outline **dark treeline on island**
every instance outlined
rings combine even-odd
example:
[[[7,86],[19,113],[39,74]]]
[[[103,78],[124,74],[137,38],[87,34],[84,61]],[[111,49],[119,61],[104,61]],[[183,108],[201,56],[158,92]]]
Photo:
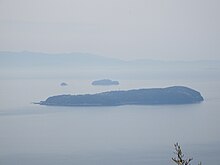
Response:
[[[46,99],[46,101],[42,101],[38,104],[42,105],[55,106],[108,106],[131,105],[155,105],[178,104],[187,104],[198,103],[204,100],[200,93],[190,88],[182,86],[172,86],[174,87],[160,88],[140,89],[136,89],[124,91],[112,91],[94,94],[74,95],[63,95],[53,96]]]

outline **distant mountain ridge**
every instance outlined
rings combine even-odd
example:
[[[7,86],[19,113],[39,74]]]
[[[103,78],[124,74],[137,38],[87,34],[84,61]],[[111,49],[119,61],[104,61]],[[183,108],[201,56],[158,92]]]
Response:
[[[19,52],[12,52],[0,51],[0,62],[1,66],[7,65],[8,66],[16,66],[27,67],[31,67],[36,66],[34,67],[41,66],[61,66],[66,65],[64,66],[78,65],[82,66],[83,65],[87,66],[98,65],[104,66],[109,65],[119,65],[124,63],[124,61],[117,59],[104,57],[102,56],[86,53],[51,53],[31,52],[27,51]]]
[[[66,78],[81,78],[102,79],[105,77],[110,77],[116,79],[131,79],[131,75],[133,79],[162,79],[160,78],[171,79],[175,78],[182,79],[204,79],[204,77],[218,79],[220,76],[220,61],[205,60],[191,61],[172,61],[172,59],[168,59],[167,61],[159,60],[142,59],[129,61],[101,56],[88,53],[51,53],[31,52],[27,51],[19,52],[14,52],[0,51],[0,74],[2,78],[27,77]]]
[[[80,66],[129,66],[131,67],[135,65],[138,66],[144,66],[148,65],[152,66],[159,65],[164,65],[168,66],[173,65],[195,65],[193,64],[210,65],[215,66],[219,64],[220,64],[220,61],[216,60],[209,60],[187,61],[169,61],[146,59],[141,59],[126,61],[128,60],[123,60],[115,58],[111,58],[93,54],[87,53],[71,52],[73,53],[52,53],[32,52],[28,51],[16,52],[4,51],[0,51],[0,61],[1,67],[4,66],[16,66],[25,67],[36,66],[34,67],[41,66],[64,66],[62,65],[71,66],[73,65]]]

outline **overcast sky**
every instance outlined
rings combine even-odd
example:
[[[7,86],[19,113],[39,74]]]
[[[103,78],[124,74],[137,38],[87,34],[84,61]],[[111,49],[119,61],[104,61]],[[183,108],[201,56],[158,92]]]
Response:
[[[122,59],[135,59],[139,58],[184,60],[207,59],[220,59],[220,0],[0,0],[0,50],[7,51],[21,51],[26,50],[30,51],[51,52],[85,52],[97,54],[104,56],[121,58]]]

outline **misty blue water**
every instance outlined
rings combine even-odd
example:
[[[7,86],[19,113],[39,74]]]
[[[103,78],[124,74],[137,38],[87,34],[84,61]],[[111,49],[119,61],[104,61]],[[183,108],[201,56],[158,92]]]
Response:
[[[220,80],[196,80],[192,81],[178,80],[120,80],[120,86],[115,86],[95,87],[90,84],[92,80],[56,79],[0,79],[0,96],[1,100],[0,117],[0,164],[5,165],[70,165],[147,165],[175,164],[170,160],[174,155],[173,143],[180,142],[186,157],[194,157],[192,164],[197,164],[201,160],[203,164],[216,165],[220,160],[220,128],[219,121],[220,113],[219,109],[220,105]],[[136,88],[165,87],[173,85],[184,85],[195,89],[201,92],[204,97],[205,101],[199,104],[183,105],[143,106],[126,106],[104,107],[50,107],[31,104],[33,102],[44,100],[49,96],[60,94],[94,93],[111,90],[119,90]],[[59,84],[63,82],[68,83],[68,86],[62,87]]]

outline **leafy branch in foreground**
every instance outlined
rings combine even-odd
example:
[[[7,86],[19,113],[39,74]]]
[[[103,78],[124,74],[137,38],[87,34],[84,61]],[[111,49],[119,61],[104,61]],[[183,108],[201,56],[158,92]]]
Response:
[[[193,159],[194,158],[184,159],[184,153],[183,155],[182,150],[179,144],[177,142],[175,145],[174,143],[175,150],[174,154],[178,156],[176,158],[172,158],[173,161],[178,165],[190,165],[190,163]],[[202,165],[201,162],[197,165]]]

